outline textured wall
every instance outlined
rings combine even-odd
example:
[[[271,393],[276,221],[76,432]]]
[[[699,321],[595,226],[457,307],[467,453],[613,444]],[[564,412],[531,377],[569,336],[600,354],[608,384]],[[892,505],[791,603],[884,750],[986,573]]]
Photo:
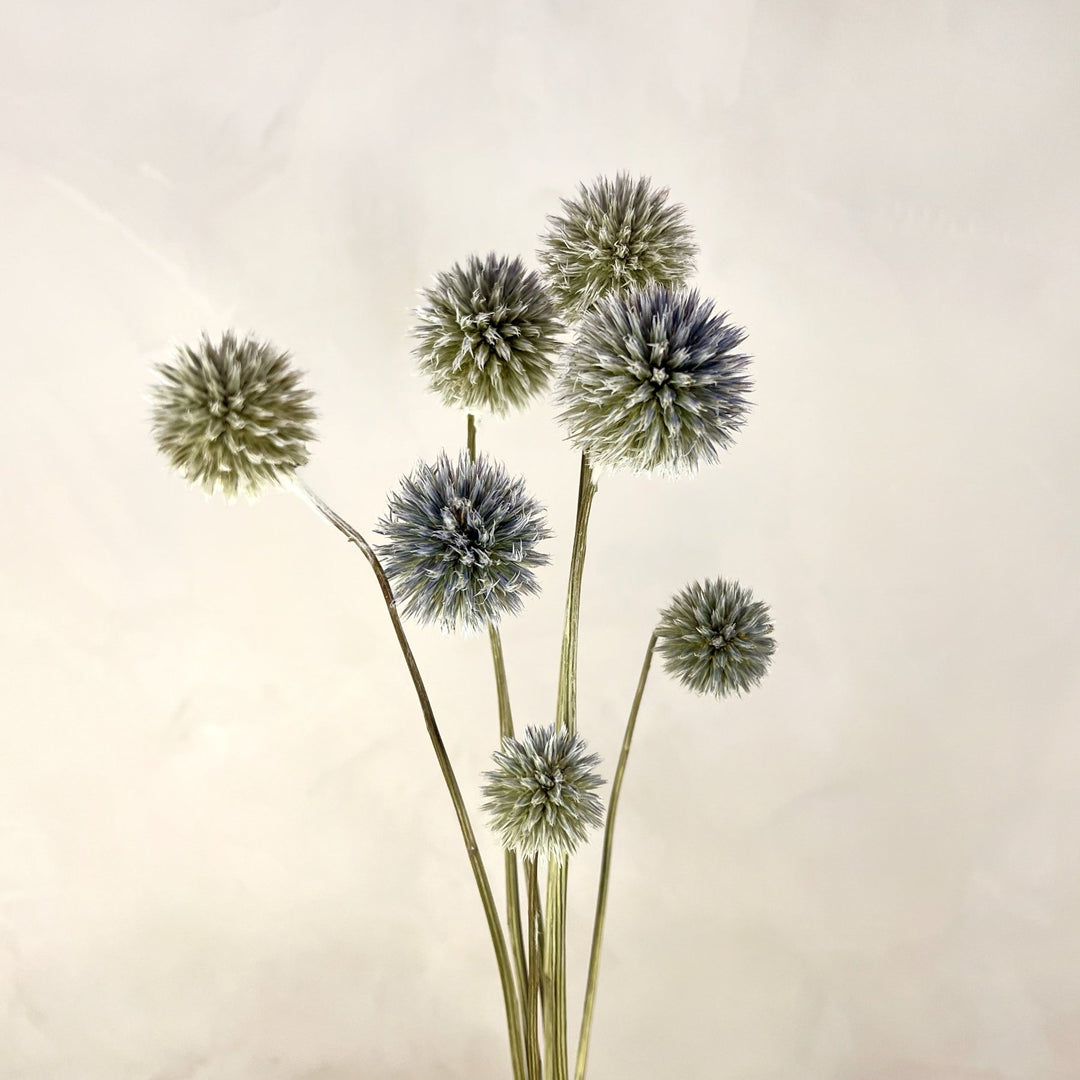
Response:
[[[824,0],[408,2],[0,2],[0,295],[3,299],[0,615],[0,1076],[5,1080],[325,1080],[508,1077],[494,960],[458,834],[376,587],[360,557],[286,493],[230,507],[185,488],[155,454],[146,428],[148,367],[203,329],[253,329],[292,349],[318,397],[320,439],[309,481],[348,518],[369,529],[401,471],[463,438],[463,421],[427,394],[408,351],[409,308],[433,273],[475,250],[528,254],[559,198],[602,171],[649,172],[686,206],[701,247],[699,286],[748,329],[756,383],[754,412],[734,451],[690,482],[603,475],[594,510],[583,614],[581,727],[611,768],[654,612],[685,581],[717,572],[740,578],[773,605],[779,647],[771,676],[749,697],[723,704],[694,698],[656,671],[647,691],[622,809],[590,1074],[599,1080],[1073,1080],[1080,1075],[1080,681],[1077,307],[1080,16],[1069,3]],[[577,463],[544,404],[518,419],[482,423],[480,442],[528,477],[558,531],[544,592],[504,634],[519,724],[550,719]],[[496,732],[486,645],[422,630],[413,639],[471,807]],[[571,1029],[575,1028],[599,852],[595,843],[571,867]]]

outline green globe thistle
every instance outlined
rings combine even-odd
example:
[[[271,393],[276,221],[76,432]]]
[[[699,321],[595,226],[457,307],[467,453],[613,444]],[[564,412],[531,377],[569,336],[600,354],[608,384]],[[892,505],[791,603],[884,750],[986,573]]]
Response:
[[[312,393],[304,388],[288,354],[251,336],[240,340],[229,330],[215,344],[205,333],[197,347],[180,346],[173,362],[155,365],[161,381],[152,388],[152,430],[158,449],[185,478],[212,494],[219,488],[230,501],[241,491],[252,497],[267,486],[281,482],[309,460],[307,444],[315,439],[311,423],[316,414],[308,405]]]
[[[550,561],[537,547],[549,535],[542,506],[527,494],[522,478],[511,479],[502,466],[481,455],[473,461],[464,453],[454,462],[443,452],[433,464],[421,463],[389,499],[388,511],[375,528],[390,541],[377,549],[388,577],[406,615],[427,622],[437,622],[448,632],[459,628],[469,633],[521,610],[523,597],[540,591],[533,569]]]
[[[419,321],[412,334],[420,341],[414,351],[434,391],[451,407],[488,410],[503,416],[512,408],[520,408],[547,387],[552,371],[552,360],[562,328],[551,299],[538,273],[527,270],[520,258],[497,257],[493,252],[483,260],[475,256],[436,277],[435,286],[422,293],[427,304],[416,311]]]
[[[765,603],[754,600],[750,591],[736,582],[718,579],[693,583],[675,596],[669,606],[662,611],[657,629],[658,647],[667,671],[695,692],[723,697],[732,693],[741,694],[760,682],[766,673],[775,650],[769,609]]]
[[[489,814],[492,827],[500,836],[505,848],[516,851],[524,858],[568,855],[587,837],[588,828],[600,825],[603,819],[603,805],[594,790],[605,782],[592,768],[600,762],[598,755],[586,753],[586,745],[580,736],[552,726],[527,728],[521,738],[504,737],[501,750],[493,754],[495,769],[484,774],[488,782],[481,792],[487,800],[481,808]]]
[[[728,447],[745,420],[751,383],[745,372],[750,357],[735,351],[746,334],[694,291],[670,291],[663,286],[653,285],[627,294],[607,297],[579,323],[559,382],[557,397],[570,442],[598,463],[675,474],[694,471],[700,464],[716,461],[719,450]]]
[[[591,186],[581,185],[577,200],[562,200],[563,216],[549,216],[550,230],[543,238],[538,256],[555,299],[569,321],[579,318],[603,298],[654,282],[672,288],[682,286],[693,272],[696,249],[682,206],[668,202],[668,189],[654,189],[646,176],[633,182],[627,174],[618,174],[614,181],[600,176]]]

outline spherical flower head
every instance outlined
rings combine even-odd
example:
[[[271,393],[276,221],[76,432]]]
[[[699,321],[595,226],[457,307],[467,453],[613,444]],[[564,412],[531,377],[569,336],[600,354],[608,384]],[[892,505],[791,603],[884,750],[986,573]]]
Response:
[[[484,774],[488,781],[482,792],[486,799],[482,809],[489,814],[493,829],[500,834],[504,846],[526,858],[569,855],[587,837],[589,828],[601,825],[604,809],[594,790],[605,782],[593,770],[600,757],[586,752],[586,745],[579,735],[548,726],[527,728],[521,738],[505,737],[501,750],[493,754],[495,769]]]
[[[307,405],[312,395],[304,386],[287,353],[250,336],[240,340],[231,332],[225,332],[216,343],[204,334],[197,347],[181,346],[172,362],[155,366],[161,381],[152,388],[152,430],[158,448],[187,480],[212,494],[219,489],[231,500],[240,492],[254,497],[266,487],[280,482],[309,461],[308,443],[315,439],[311,423],[316,413]]]
[[[549,216],[550,230],[543,238],[538,256],[555,299],[569,321],[579,318],[603,298],[655,282],[671,288],[682,286],[693,272],[696,247],[682,207],[668,202],[668,189],[654,189],[646,176],[632,181],[628,175],[618,174],[614,181],[600,176],[591,186],[581,185],[577,200],[562,200],[563,216]]]
[[[435,286],[422,293],[427,304],[416,311],[419,321],[412,333],[419,340],[414,352],[433,389],[449,407],[485,409],[504,416],[511,408],[521,408],[548,386],[562,326],[556,315],[554,304],[538,273],[527,270],[520,258],[498,257],[492,253],[482,260],[473,255],[465,263],[437,275]]]
[[[736,582],[718,579],[693,583],[675,596],[669,606],[662,611],[657,631],[658,648],[667,670],[695,692],[723,697],[733,693],[740,695],[758,683],[766,674],[774,651],[773,628],[767,604],[753,599],[751,592]]]
[[[421,463],[390,498],[387,512],[375,529],[389,540],[377,551],[405,614],[426,623],[437,622],[447,631],[475,631],[521,609],[524,597],[540,591],[533,569],[550,561],[537,546],[550,536],[542,506],[527,493],[522,478],[511,479],[502,466],[481,455],[473,462],[466,453],[453,461],[443,452],[433,464]]]
[[[728,322],[726,314],[714,314],[712,302],[701,299],[696,291],[673,291],[656,285],[602,301],[579,325],[559,381],[557,397],[570,442],[578,449],[588,451],[594,462],[640,470],[657,470],[673,475],[694,471],[701,464],[717,460],[719,450],[729,446],[745,419],[751,382],[745,373],[750,357],[735,351],[746,335],[744,330]]]

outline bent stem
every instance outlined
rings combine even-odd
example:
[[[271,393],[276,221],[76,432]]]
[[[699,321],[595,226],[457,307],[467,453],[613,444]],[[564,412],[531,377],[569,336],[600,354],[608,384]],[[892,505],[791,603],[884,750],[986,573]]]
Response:
[[[528,1030],[527,980],[528,976],[521,920],[521,911],[516,852],[506,849],[504,857],[506,916],[516,972],[519,997],[523,1011],[524,1027]],[[488,632],[495,678],[499,719],[500,743],[514,734],[512,715],[504,655],[498,625],[488,622]],[[467,417],[467,448],[471,462],[477,460],[475,416],[470,412]],[[529,1080],[540,1080],[538,1070],[534,1071],[528,1045],[526,1042],[526,1063]]]
[[[613,782],[606,820],[598,891],[582,1021],[576,1061],[575,1080],[584,1080],[591,1032],[606,909],[615,826],[615,817],[638,713],[658,636],[654,630],[649,641],[628,720]]]
[[[548,865],[544,965],[544,978],[549,987],[549,1008],[545,1008],[546,1080],[568,1080],[568,1058],[566,1028],[566,975],[565,968],[566,934],[565,911],[567,891],[568,858],[551,858]],[[572,735],[577,731],[577,672],[581,586],[585,560],[588,522],[596,489],[587,452],[582,452],[577,507],[561,650],[556,717],[556,729],[565,727]]]
[[[292,489],[359,549],[375,574],[401,650],[414,685],[429,736],[454,807],[481,899],[495,951],[506,1009],[514,1079],[525,1080],[520,1009],[509,956],[490,885],[462,795],[435,719],[428,695],[398,613],[396,601],[384,570],[374,551],[360,533],[336,513],[298,477],[293,477]]]

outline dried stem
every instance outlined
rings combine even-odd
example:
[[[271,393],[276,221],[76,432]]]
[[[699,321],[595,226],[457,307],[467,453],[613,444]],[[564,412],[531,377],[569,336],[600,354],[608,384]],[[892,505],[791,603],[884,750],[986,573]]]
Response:
[[[527,893],[529,942],[528,975],[525,996],[525,1036],[526,1062],[530,1077],[541,1078],[541,1065],[537,1012],[541,999],[541,969],[544,935],[543,912],[541,908],[537,875],[537,862],[535,858],[524,860]]]
[[[452,801],[481,899],[495,951],[502,986],[510,1039],[514,1080],[526,1080],[520,1007],[509,955],[488,878],[461,792],[435,719],[428,695],[398,613],[391,587],[378,557],[362,535],[335,512],[299,478],[293,477],[293,490],[349,540],[360,549],[376,576],[401,650],[414,685],[431,742]]]
[[[563,632],[556,717],[556,728],[566,727],[571,734],[576,733],[578,648],[581,587],[586,554],[587,532],[592,503],[597,487],[593,479],[588,454],[584,451],[581,457],[578,498]]]
[[[521,912],[516,852],[507,849],[504,853],[504,861],[506,892],[506,915],[518,984],[518,991],[523,1010],[524,1025],[528,1028],[528,1004],[527,989],[528,973],[521,919]],[[514,733],[505,665],[501,640],[497,627],[489,623],[489,633],[499,706],[500,738],[512,737]],[[529,1070],[529,1080],[541,1080]]]
[[[582,1021],[576,1061],[575,1080],[584,1080],[591,1032],[608,891],[615,826],[615,817],[637,718],[658,636],[654,632],[650,637],[629,716],[611,791],[606,820],[598,891]]]
[[[550,988],[550,1007],[545,1013],[545,1040],[547,1051],[549,1080],[568,1080],[568,1056],[566,1030],[566,973],[565,969],[566,935],[565,909],[567,892],[568,857],[550,858],[548,867],[544,965],[544,977]],[[577,729],[577,671],[581,586],[585,560],[588,522],[596,489],[587,453],[583,453],[581,459],[578,496],[560,663],[556,717],[556,729],[565,727],[572,735]]]
[[[528,1025],[527,979],[528,973],[521,920],[521,910],[516,852],[506,849],[504,857],[506,916],[517,979],[518,995],[523,1011],[523,1021],[526,1029]],[[496,687],[499,721],[500,742],[514,734],[512,714],[505,663],[500,631],[497,625],[489,622],[488,630]],[[467,448],[471,462],[475,462],[477,453],[476,442],[476,426],[474,414],[470,412],[467,416]],[[528,1080],[541,1080],[529,1067]],[[526,1052],[526,1066],[532,1065]]]

